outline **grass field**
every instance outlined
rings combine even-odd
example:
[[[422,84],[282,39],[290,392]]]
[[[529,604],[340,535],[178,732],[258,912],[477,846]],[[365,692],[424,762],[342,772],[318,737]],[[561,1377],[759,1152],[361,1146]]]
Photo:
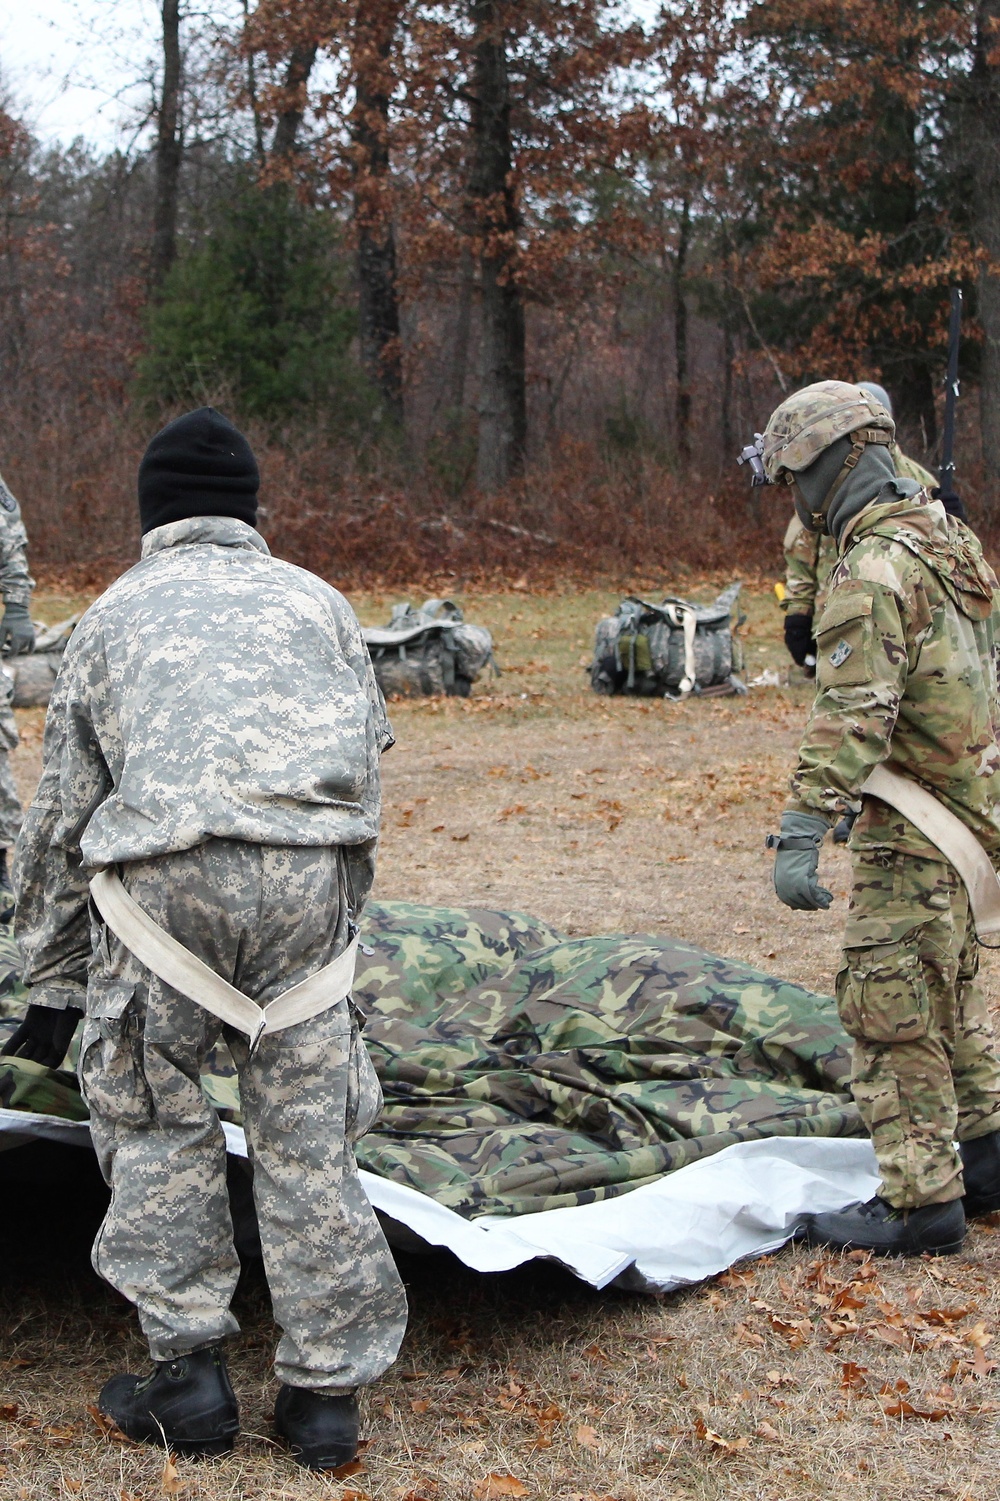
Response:
[[[91,1274],[85,1249],[101,1204],[89,1157],[65,1177],[64,1153],[39,1158],[27,1183],[7,1183],[0,1246],[0,1500],[83,1497],[85,1501],[333,1497],[348,1501],[484,1501],[513,1495],[544,1501],[910,1501],[995,1501],[1000,1494],[1000,1392],[993,1372],[1000,1234],[989,1222],[973,1230],[961,1258],[886,1265],[792,1249],[691,1290],[655,1300],[592,1291],[552,1267],[479,1278],[444,1256],[402,1259],[413,1314],[400,1362],[365,1398],[367,1444],[357,1471],[336,1481],[306,1475],[270,1439],[272,1320],[260,1273],[247,1272],[236,1305],[245,1332],[230,1356],[246,1432],[232,1458],[165,1467],[162,1453],[108,1442],[86,1411],[109,1373],[143,1367],[143,1350],[130,1309]],[[824,848],[822,873],[838,898],[829,914],[792,914],[774,900],[763,837],[776,823],[810,692],[805,684],[756,689],[746,698],[673,703],[597,699],[585,675],[594,621],[619,598],[610,591],[534,596],[515,588],[504,594],[462,594],[469,617],[493,629],[503,676],[479,685],[470,699],[392,704],[398,744],[384,760],[385,816],[377,895],[438,903],[520,907],[569,932],[668,932],[827,992],[832,985],[849,876],[845,853]],[[746,591],[748,676],[786,665],[774,601],[763,584]],[[27,797],[37,776],[42,715],[26,711],[16,773]],[[364,623],[385,623],[390,600],[370,595],[352,598]],[[54,620],[81,602],[42,595],[37,613]],[[986,955],[986,989],[1000,996],[998,962]]]

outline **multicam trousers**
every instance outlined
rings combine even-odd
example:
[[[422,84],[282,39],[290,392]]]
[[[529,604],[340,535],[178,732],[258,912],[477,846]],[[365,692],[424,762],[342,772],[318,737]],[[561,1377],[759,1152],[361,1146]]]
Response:
[[[844,939],[844,962],[837,978],[837,999],[843,1027],[854,1040],[852,1092],[874,1143],[882,1179],[881,1194],[894,1208],[910,1208],[951,1200],[963,1195],[961,1160],[954,1145],[1000,1129],[1000,1067],[990,1017],[977,979],[978,955],[966,889],[954,869],[944,860],[929,860],[887,849],[855,851],[853,890]]]
[[[113,1199],[93,1250],[95,1269],[135,1304],[154,1359],[163,1361],[214,1342],[239,1328],[229,1308],[239,1271],[226,1186],[226,1148],[220,1122],[198,1079],[208,1051],[224,1036],[236,1065],[264,1259],[276,1320],[283,1331],[275,1362],[277,1376],[292,1385],[334,1392],[371,1382],[394,1360],[406,1325],[405,1296],[388,1247],[358,1177],[352,1143],[375,1121],[382,1103],[380,1089],[347,999],[308,1021],[264,1037],[251,1059],[246,1038],[153,976],[103,925],[97,922],[79,1069],[95,1144]],[[212,839],[192,850],[123,866],[123,884],[151,916],[217,972],[262,1004],[333,960],[349,940],[344,864],[335,849],[276,848]]]

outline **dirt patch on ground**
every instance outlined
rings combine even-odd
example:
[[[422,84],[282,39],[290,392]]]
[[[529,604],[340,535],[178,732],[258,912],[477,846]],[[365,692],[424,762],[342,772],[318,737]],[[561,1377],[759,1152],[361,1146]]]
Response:
[[[792,1250],[702,1287],[658,1301],[595,1293],[550,1268],[478,1278],[445,1257],[403,1261],[413,1313],[401,1362],[366,1398],[368,1445],[361,1470],[337,1483],[303,1475],[268,1440],[274,1332],[263,1279],[249,1273],[237,1301],[245,1333],[232,1358],[247,1434],[236,1457],[204,1465],[180,1463],[180,1491],[164,1490],[162,1454],[108,1445],[85,1413],[101,1381],[115,1369],[144,1363],[131,1312],[86,1269],[87,1205],[62,1224],[58,1203],[15,1193],[0,1242],[8,1272],[0,1292],[0,1497],[140,1501],[170,1493],[202,1498],[331,1497],[404,1501],[476,1501],[503,1496],[572,1501],[898,1501],[993,1501],[1000,1458],[993,1353],[1000,1243],[995,1225],[976,1227],[960,1259],[874,1266]],[[567,932],[668,933],[826,992],[833,985],[849,875],[847,855],[825,846],[821,871],[838,900],[829,914],[792,914],[775,901],[763,838],[776,825],[809,695],[806,684],[756,689],[746,698],[674,704],[597,699],[585,685],[593,623],[616,599],[599,591],[566,597],[513,594],[464,597],[469,617],[493,628],[503,675],[464,700],[392,704],[398,746],[384,759],[385,816],[378,896],[528,910]],[[785,667],[774,601],[760,588],[747,598],[748,676]],[[41,715],[24,714],[17,771],[26,794],[38,774]],[[383,624],[389,601],[372,595],[355,600],[364,621]],[[997,995],[997,960],[987,956],[986,988]]]

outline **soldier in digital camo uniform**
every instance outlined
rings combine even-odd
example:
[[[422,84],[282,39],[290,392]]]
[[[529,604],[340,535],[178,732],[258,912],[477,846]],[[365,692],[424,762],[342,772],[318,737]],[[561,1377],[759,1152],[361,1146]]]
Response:
[[[809,657],[815,660],[814,622],[824,605],[831,572],[837,561],[837,548],[834,540],[828,533],[818,533],[806,528],[794,510],[783,541],[785,561],[784,634],[786,646],[793,661],[811,676],[815,675],[815,665],[807,665]],[[897,476],[917,481],[919,486],[934,490],[937,483],[934,475],[903,453],[894,439],[888,448]],[[859,389],[869,392],[893,416],[890,398],[884,388],[872,382],[858,382]]]
[[[790,482],[797,513],[807,527],[828,532],[838,545],[838,558],[817,630],[817,695],[802,742],[779,837],[773,835],[775,892],[788,906],[809,911],[828,906],[833,898],[817,882],[819,844],[845,807],[856,800],[872,768],[891,757],[894,770],[917,781],[968,827],[996,864],[1000,858],[1000,749],[997,742],[996,642],[1000,621],[997,581],[973,535],[913,480],[897,477],[889,450],[895,427],[887,410],[868,391],[829,380],[803,389],[777,407],[762,439],[763,468],[771,482]],[[879,1194],[868,1203],[810,1217],[805,1230],[811,1243],[905,1254],[956,1252],[964,1240],[966,1217],[1000,1209],[1000,1071],[989,1014],[977,980],[976,940],[966,888],[940,850],[888,804],[866,794],[852,836],[853,886],[836,993],[842,1024],[854,1041],[852,1092],[872,1137],[882,1178]]]
[[[17,500],[0,475],[0,586],[4,607],[0,630],[0,649],[5,657],[32,651],[36,634],[29,615],[29,605],[34,583],[27,569],[27,537]],[[0,684],[0,921],[9,921],[13,906],[8,868],[8,851],[12,849],[21,826],[22,814],[10,762],[10,752],[20,743],[12,706],[13,682],[6,674]]]
[[[259,1046],[147,970],[111,929],[88,915],[88,875],[116,867],[131,899],[208,967],[261,1006],[328,965],[347,948],[372,883],[380,815],[379,758],[392,736],[357,621],[343,597],[318,577],[271,557],[255,526],[258,469],[247,441],[222,415],[207,407],[177,420],[152,439],[138,473],[143,557],[88,610],[69,643],[47,715],[42,778],[20,840],[14,868],[30,1005],[6,1050],[57,1066],[85,1007],[79,1069],[95,1146],[114,1197],[94,1247],[95,1269],[137,1305],[154,1364],[148,1377],[116,1376],[101,1391],[100,1409],[130,1436],[188,1453],[221,1453],[233,1446],[239,1417],[220,1342],[238,1329],[229,1307],[239,1271],[226,1188],[226,1138],[198,1082],[206,1055],[222,1034],[236,1063],[266,1270],[278,1325],[276,1426],[302,1464],[327,1470],[353,1459],[359,1430],[355,1389],[376,1379],[394,1360],[405,1328],[406,1300],[391,1256],[358,1177],[352,1144],[377,1117],[382,1096],[346,995],[315,1016],[259,1038]]]

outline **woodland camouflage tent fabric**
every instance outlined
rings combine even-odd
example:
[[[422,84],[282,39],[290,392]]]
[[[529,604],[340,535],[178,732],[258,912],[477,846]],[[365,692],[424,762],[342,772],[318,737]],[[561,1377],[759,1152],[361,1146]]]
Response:
[[[372,1172],[408,1185],[465,1216],[519,1214],[594,1201],[627,1191],[732,1143],[768,1136],[865,1134],[847,1091],[849,1052],[832,1000],[670,939],[622,936],[567,939],[524,914],[371,902],[366,912],[354,998],[369,1016],[365,1033],[387,1100],[381,1122],[358,1146],[359,1163]],[[54,1074],[4,1058],[0,1062],[0,1104],[84,1118],[72,1073]],[[239,1120],[235,1085],[221,1048],[204,1085],[224,1117]],[[9,1019],[22,1008],[12,941],[0,938],[0,1007]],[[0,1039],[12,1026],[0,1019]]]

